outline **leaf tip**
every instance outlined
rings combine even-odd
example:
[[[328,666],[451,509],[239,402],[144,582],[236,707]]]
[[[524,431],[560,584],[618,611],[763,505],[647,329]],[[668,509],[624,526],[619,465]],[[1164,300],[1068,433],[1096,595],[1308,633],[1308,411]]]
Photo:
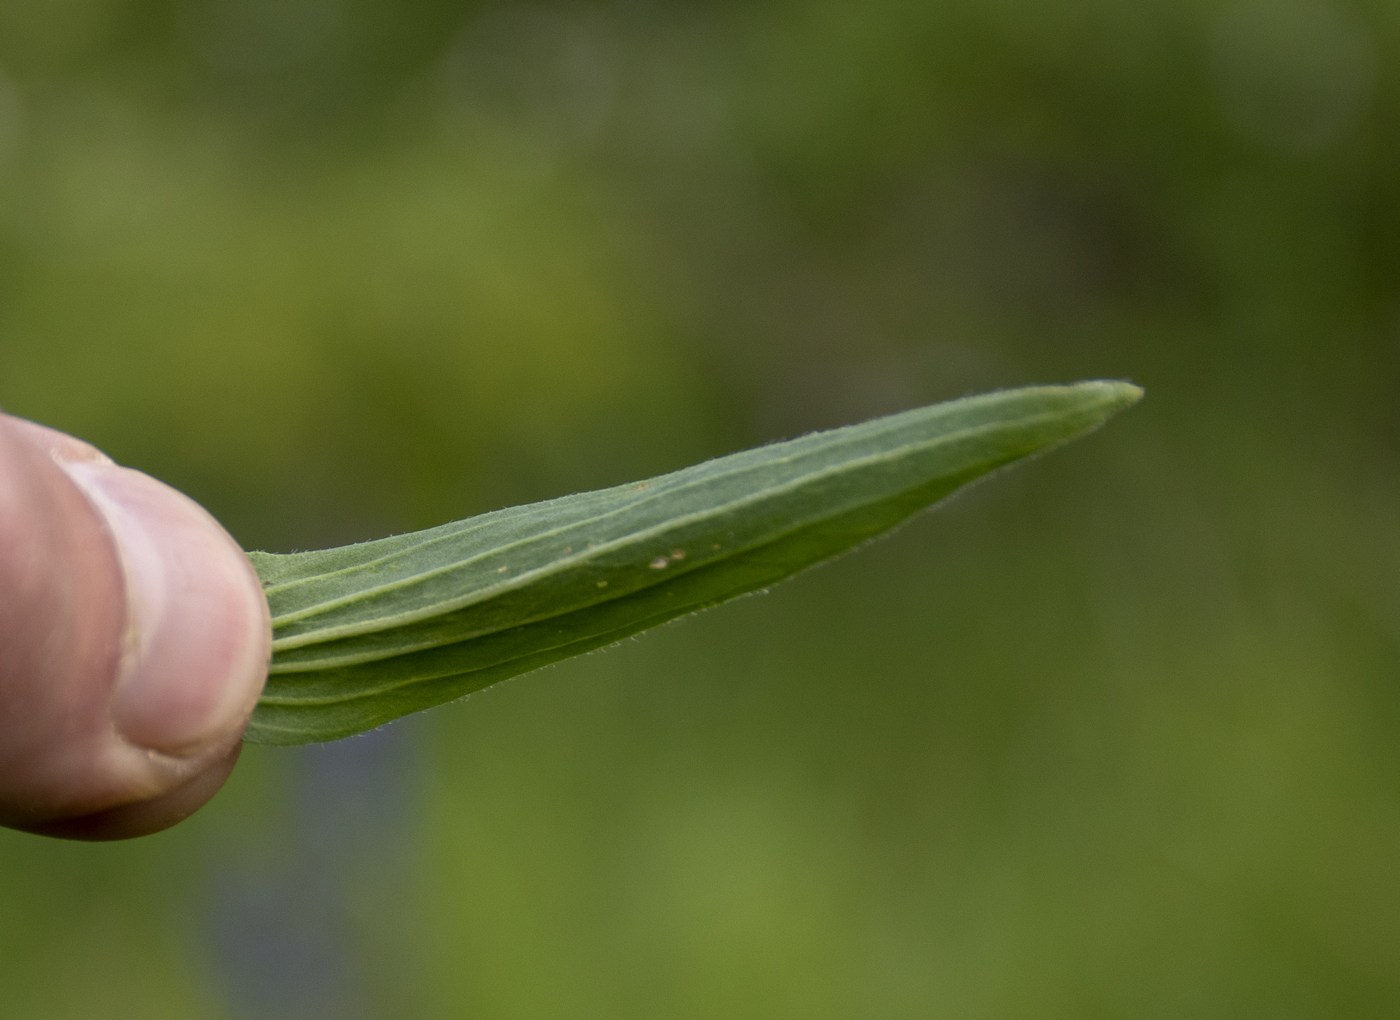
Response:
[[[1145,393],[1144,389],[1130,382],[1119,380],[1097,380],[1079,384],[1083,390],[1099,393],[1111,414],[1131,406],[1141,400]]]

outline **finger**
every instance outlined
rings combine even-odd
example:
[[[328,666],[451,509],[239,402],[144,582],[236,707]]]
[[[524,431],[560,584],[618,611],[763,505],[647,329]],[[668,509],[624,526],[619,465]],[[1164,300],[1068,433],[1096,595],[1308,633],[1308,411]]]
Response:
[[[137,835],[171,825],[211,797],[228,773],[239,739],[265,678],[271,637],[264,597],[245,554],[214,520],[187,497],[138,472],[116,466],[91,447],[53,431],[0,415],[0,823],[19,828],[95,838]]]

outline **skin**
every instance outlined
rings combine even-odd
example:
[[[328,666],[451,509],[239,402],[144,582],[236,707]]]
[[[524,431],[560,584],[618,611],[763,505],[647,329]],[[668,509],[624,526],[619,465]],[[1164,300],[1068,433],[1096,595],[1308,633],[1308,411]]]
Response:
[[[85,442],[0,413],[0,825],[51,836],[96,840],[135,837],[164,829],[186,818],[217,792],[237,761],[242,733],[266,678],[272,633],[259,581],[238,544],[197,503],[146,475],[117,465]]]

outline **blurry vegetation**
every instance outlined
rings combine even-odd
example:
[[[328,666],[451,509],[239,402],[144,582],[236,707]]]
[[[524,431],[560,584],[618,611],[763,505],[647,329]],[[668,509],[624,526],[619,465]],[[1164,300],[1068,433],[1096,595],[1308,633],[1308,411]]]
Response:
[[[182,830],[124,847],[65,846],[0,833],[0,969],[7,1015],[563,1017],[1352,1017],[1400,1013],[1400,683],[1400,417],[1400,7],[1374,0],[812,2],[488,4],[370,0],[12,0],[0,5],[0,406],[75,432],[193,493],[249,547],[302,549],[421,527],[497,506],[645,476],[713,454],[975,390],[1088,377],[1131,377],[1151,395],[1119,428],[976,492],[864,553],[778,590],[345,745],[296,753],[251,749],[225,795]]]

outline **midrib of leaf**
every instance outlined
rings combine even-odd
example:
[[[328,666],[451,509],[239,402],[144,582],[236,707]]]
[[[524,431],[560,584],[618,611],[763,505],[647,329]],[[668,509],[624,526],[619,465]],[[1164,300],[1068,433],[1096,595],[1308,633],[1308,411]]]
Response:
[[[276,639],[271,677],[248,739],[284,743],[334,739],[448,699],[782,579],[880,533],[960,486],[1006,463],[1084,432],[1137,398],[1139,391],[1124,383],[1089,383],[1006,392],[959,401],[737,454],[645,482],[494,513],[429,531],[336,550],[290,555],[252,554],[272,604]],[[653,571],[647,561],[683,549],[686,556]],[[622,524],[622,532],[602,541],[585,538]],[[579,549],[550,555],[567,544]]]
[[[687,525],[737,514],[758,503],[777,500],[835,476],[902,459],[917,451],[923,452],[994,430],[997,426],[983,426],[954,433],[918,447],[851,460],[840,465],[796,477],[781,485],[771,486],[700,511],[672,518],[649,528],[634,531],[612,541],[585,547],[583,551],[564,555],[523,572],[510,574],[511,579],[484,587],[463,596],[427,603],[415,610],[330,626],[322,626],[275,640],[275,652],[391,629],[476,605],[530,585],[549,573],[561,573],[603,558],[607,553],[656,540],[658,546],[669,544],[658,540],[685,530]],[[642,502],[654,502],[676,494],[675,490],[555,529],[393,581],[278,616],[279,625],[296,623],[344,606],[372,606],[372,601],[408,591],[431,580],[450,577],[490,558],[509,558],[513,551],[531,550],[608,519],[636,512]],[[825,515],[812,515],[788,531],[794,531]],[[356,570],[338,572],[337,579],[352,581]],[[675,573],[688,572],[695,567],[675,565]],[[601,600],[608,601],[631,593],[624,591]],[[747,473],[759,472],[763,465],[753,465]],[[695,482],[685,488],[694,489],[704,483]],[[735,476],[724,476],[723,481],[733,481]]]
[[[509,515],[568,502],[590,500],[600,503],[646,487],[647,495],[590,517],[584,517],[511,544],[494,546],[480,555],[443,564],[378,587],[365,589],[278,615],[279,623],[288,624],[341,605],[357,603],[365,596],[446,573],[524,545],[540,542],[581,526],[594,526],[608,518],[635,512],[659,501],[676,499],[690,491],[721,482],[730,482],[744,475],[773,469],[773,459],[755,459],[729,467],[741,458],[758,458],[771,448],[753,450],[672,473],[647,482],[631,484],[506,511],[500,511],[424,533],[416,542],[411,535],[362,544],[365,550],[394,542],[394,548],[384,554],[346,567],[266,586],[265,593],[272,599],[297,588],[326,586],[341,581],[357,571],[378,568],[410,555],[419,557],[440,545],[459,542],[467,536],[488,530]],[[829,447],[788,455],[780,461],[791,466],[835,452],[835,442]],[[956,431],[934,439],[929,445],[952,443],[978,431],[998,427],[994,422]],[[892,460],[908,454],[907,449],[882,450],[867,461],[849,460],[831,471],[857,468],[881,456]],[[880,432],[861,437],[867,443],[908,425],[900,420]],[[728,473],[709,477],[700,476],[702,469],[729,466]],[[817,474],[797,472],[791,481],[798,483],[817,480]],[[812,441],[811,435],[779,446],[789,446]],[[752,494],[748,501],[753,502],[775,489]],[[846,429],[823,434],[834,438]],[[326,553],[294,554],[319,557]],[[901,419],[918,411],[892,417]],[[281,647],[295,647],[287,642]],[[716,506],[716,512],[727,508]]]

